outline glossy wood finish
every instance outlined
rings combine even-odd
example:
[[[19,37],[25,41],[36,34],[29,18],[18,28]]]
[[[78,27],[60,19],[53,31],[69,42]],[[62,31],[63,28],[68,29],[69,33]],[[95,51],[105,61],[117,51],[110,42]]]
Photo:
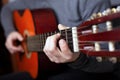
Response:
[[[102,49],[99,51],[95,51],[94,48],[96,46],[90,44],[94,44],[96,42],[103,43],[101,42],[105,43],[103,42],[109,43],[111,41],[114,43],[118,43],[119,46],[120,38],[120,24],[117,28],[113,28],[113,30],[109,31],[103,30],[105,31],[99,31],[98,33],[92,34],[94,33],[86,34],[82,34],[82,30],[83,31],[91,29],[92,31],[92,26],[95,25],[104,24],[102,23],[106,24],[108,22],[106,21],[111,21],[111,23],[115,20],[119,22],[120,16],[120,12],[116,12],[118,13],[115,13],[104,16],[97,18],[87,21],[83,22],[80,26],[79,24],[78,30],[79,34],[78,32],[79,38],[78,36],[79,41],[80,51],[89,56],[101,56],[106,57],[104,56],[109,57],[115,56],[116,57],[120,57],[120,49],[115,49],[114,51],[110,51],[107,49]],[[93,49],[84,49],[84,47],[88,47],[86,46],[93,47]],[[104,25],[105,28],[107,25]]]
[[[22,53],[16,53],[16,55],[15,59],[16,57],[15,61],[16,59],[17,69],[19,71],[27,71],[31,74],[33,78],[36,78],[37,77],[38,69],[38,54],[35,52],[33,52],[30,58],[27,58],[26,53],[27,55],[28,54],[26,49],[25,48],[25,47],[24,46],[25,51],[26,51],[24,55],[23,53],[20,58],[20,54]],[[33,21],[31,12],[27,9],[26,9],[21,17],[18,11],[14,11],[13,16],[14,14],[14,22],[17,29],[22,35],[24,37],[25,37],[24,32],[26,29],[28,31],[30,36],[34,36],[35,34],[35,28],[34,30],[35,27]],[[23,46],[25,45],[23,42]]]
[[[14,60],[16,60],[15,65],[16,63],[16,70],[21,71],[25,71],[29,72],[34,79],[37,77],[39,69],[37,68],[41,68],[40,70],[46,69],[48,68],[49,70],[49,67],[48,67],[50,63],[50,62],[46,57],[46,56],[42,54],[40,55],[37,54],[37,52],[33,52],[29,53],[27,49],[26,43],[26,37],[29,36],[27,37],[31,36],[35,36],[35,35],[44,33],[53,31],[57,29],[57,25],[54,13],[53,12],[51,9],[43,9],[31,10],[27,9],[22,12],[18,10],[14,11],[13,15],[14,19],[14,22],[17,29],[22,35],[25,39],[25,41],[22,42],[23,47],[25,51],[25,53],[23,54],[20,53],[16,54]],[[38,59],[38,55],[39,57],[41,59]],[[26,36],[25,34],[26,32]],[[48,61],[49,63],[47,63]],[[40,63],[40,67],[39,65]]]

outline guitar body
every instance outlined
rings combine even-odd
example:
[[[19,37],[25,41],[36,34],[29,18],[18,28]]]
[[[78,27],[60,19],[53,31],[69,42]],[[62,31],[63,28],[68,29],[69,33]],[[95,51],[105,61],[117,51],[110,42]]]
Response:
[[[13,12],[13,16],[16,29],[21,33],[21,34],[25,39],[28,36],[33,36],[35,35],[44,33],[54,31],[57,29],[57,23],[55,17],[55,16],[52,10],[48,9],[31,10],[27,9],[23,11],[22,10],[22,14],[17,10]],[[23,42],[22,45],[25,51],[25,53],[19,53],[15,54],[14,59],[13,57],[14,62],[12,63],[14,63],[14,67],[15,71],[24,71],[29,72],[34,79],[38,76],[38,70],[39,71],[40,71],[39,73],[43,73],[41,72],[50,68],[50,65],[54,66],[55,64],[49,61],[48,59],[42,51],[41,54],[39,54],[36,52],[28,52],[26,47],[26,43]],[[53,66],[52,68],[54,68]]]

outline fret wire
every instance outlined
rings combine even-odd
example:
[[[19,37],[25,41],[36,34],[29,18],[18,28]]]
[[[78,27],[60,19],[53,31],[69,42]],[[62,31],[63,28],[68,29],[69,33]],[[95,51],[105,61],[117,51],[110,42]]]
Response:
[[[42,40],[43,40],[41,48],[42,49],[44,45],[44,34],[42,34],[42,38],[43,36]]]
[[[67,33],[67,29],[65,31],[66,41],[68,44],[68,38]]]
[[[65,34],[65,30],[62,30],[60,31],[62,39],[66,40]]]
[[[41,40],[41,35],[39,35],[40,47],[41,50],[41,42],[42,38]]]
[[[47,34],[46,32],[44,38],[45,36],[45,41],[47,38]]]
[[[42,33],[42,44],[41,49],[42,47],[43,45],[44,47],[44,38]]]
[[[44,35],[42,33],[42,38],[43,36],[42,40],[42,44],[41,49],[43,48],[44,44]]]
[[[49,33],[47,33],[47,36],[49,36]]]

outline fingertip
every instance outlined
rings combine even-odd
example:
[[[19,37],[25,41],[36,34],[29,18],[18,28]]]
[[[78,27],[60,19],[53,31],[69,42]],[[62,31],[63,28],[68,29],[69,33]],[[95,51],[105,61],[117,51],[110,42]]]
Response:
[[[58,33],[55,35],[59,36],[62,34]]]
[[[68,48],[66,41],[64,39],[60,39],[59,42],[60,48],[63,49],[64,47],[64,49]]]
[[[64,30],[65,28],[62,24],[58,24],[58,29],[60,30]]]
[[[23,37],[21,35],[18,37],[19,41],[23,41]]]
[[[59,44],[65,44],[66,43],[64,39],[60,39],[59,42]]]
[[[58,29],[60,30],[64,30],[69,28],[71,27],[68,27],[62,24],[58,24]]]
[[[65,52],[69,53],[70,51],[69,47],[67,43],[64,39],[61,39],[59,42],[59,44],[60,48],[63,53],[67,53]]]

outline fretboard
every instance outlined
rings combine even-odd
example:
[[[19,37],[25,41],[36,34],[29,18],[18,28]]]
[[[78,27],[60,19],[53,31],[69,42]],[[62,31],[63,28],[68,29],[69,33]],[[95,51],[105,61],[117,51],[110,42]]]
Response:
[[[43,48],[45,44],[47,37],[55,34],[59,32],[57,31],[53,31],[55,32],[50,32],[37,35],[33,36],[30,36],[26,38],[27,48],[28,51],[31,52],[35,51],[39,52],[43,51]],[[61,33],[61,38],[65,40],[66,40],[67,44],[68,44],[70,49],[72,50],[70,51],[78,52],[79,51],[78,48],[77,31],[77,28],[75,27],[73,28],[72,28],[64,30],[59,31],[60,35]]]

